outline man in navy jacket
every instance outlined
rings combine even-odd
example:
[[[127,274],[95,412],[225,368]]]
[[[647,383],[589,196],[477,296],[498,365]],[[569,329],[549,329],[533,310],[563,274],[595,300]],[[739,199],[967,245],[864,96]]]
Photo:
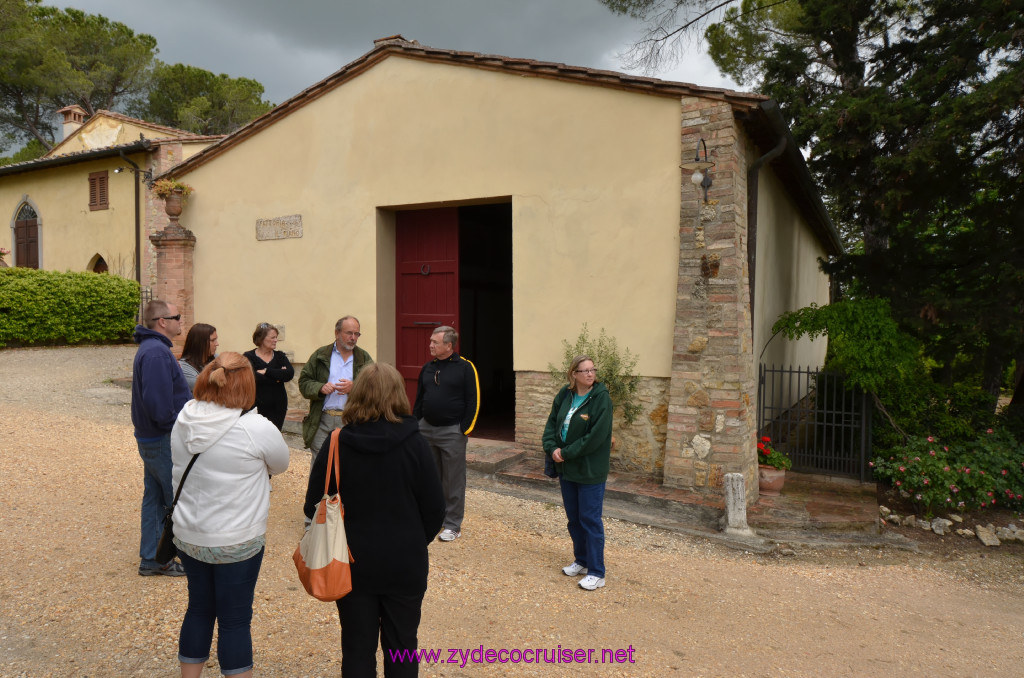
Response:
[[[144,465],[144,490],[141,513],[140,563],[138,573],[144,576],[156,575],[181,576],[185,574],[181,564],[172,559],[169,563],[157,563],[155,556],[162,529],[164,507],[171,506],[173,499],[170,433],[180,410],[191,398],[191,392],[180,367],[171,350],[173,338],[181,334],[181,316],[174,305],[160,300],[154,300],[147,304],[143,317],[146,326],[136,325],[133,338],[139,346],[133,364],[131,414],[139,451]]]

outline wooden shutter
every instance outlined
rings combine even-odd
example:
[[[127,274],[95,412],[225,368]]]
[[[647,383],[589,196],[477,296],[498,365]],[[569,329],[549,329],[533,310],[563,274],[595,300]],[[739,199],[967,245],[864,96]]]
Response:
[[[89,175],[89,207],[91,211],[109,209],[108,186],[108,173],[105,169],[104,171],[91,173]]]

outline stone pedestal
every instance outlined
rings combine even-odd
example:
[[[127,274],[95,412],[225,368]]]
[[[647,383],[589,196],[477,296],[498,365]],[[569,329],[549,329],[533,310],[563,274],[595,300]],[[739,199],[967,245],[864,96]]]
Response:
[[[727,534],[746,537],[753,536],[754,532],[747,523],[746,510],[746,495],[744,473],[729,473],[724,475],[724,483],[726,506],[726,513],[724,517],[724,530]]]
[[[156,253],[157,282],[153,290],[153,298],[175,304],[182,316],[181,324],[184,329],[194,324],[194,252],[196,237],[192,232],[175,222],[149,237]],[[185,333],[174,339],[175,349],[179,350],[184,345]]]

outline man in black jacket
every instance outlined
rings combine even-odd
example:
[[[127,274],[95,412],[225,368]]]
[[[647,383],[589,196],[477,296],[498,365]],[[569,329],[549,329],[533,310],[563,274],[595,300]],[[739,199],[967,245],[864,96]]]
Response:
[[[453,351],[459,334],[450,326],[437,327],[430,338],[429,350],[434,359],[424,365],[419,376],[416,400],[412,414],[419,422],[420,431],[429,443],[440,475],[446,503],[446,515],[439,539],[448,542],[460,537],[465,505],[467,438],[474,428],[479,411],[479,385],[476,369],[472,362]]]

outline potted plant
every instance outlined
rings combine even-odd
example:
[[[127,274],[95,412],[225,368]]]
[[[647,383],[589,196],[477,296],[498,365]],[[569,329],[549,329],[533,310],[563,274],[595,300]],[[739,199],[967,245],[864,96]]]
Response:
[[[173,223],[176,223],[177,219],[180,215],[183,207],[194,189],[189,185],[171,178],[166,178],[154,182],[151,187],[153,193],[165,201],[165,210]]]
[[[6,262],[4,258],[6,255],[10,254],[11,250],[0,246],[0,267],[8,267],[8,263]]]
[[[180,190],[183,200],[187,200],[193,191],[193,188],[189,185],[171,178],[156,180],[152,185],[152,189],[155,194],[165,200],[174,194],[175,190]]]
[[[785,471],[792,467],[792,460],[784,453],[772,447],[770,437],[764,436],[757,442],[759,467],[758,469],[759,493],[771,496],[779,495],[785,481]]]

